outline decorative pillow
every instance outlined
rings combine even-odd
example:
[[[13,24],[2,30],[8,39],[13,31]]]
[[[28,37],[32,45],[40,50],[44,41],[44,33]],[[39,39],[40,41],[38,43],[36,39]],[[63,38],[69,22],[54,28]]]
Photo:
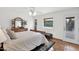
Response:
[[[9,29],[6,29],[7,33],[11,39],[16,39],[15,33]]]

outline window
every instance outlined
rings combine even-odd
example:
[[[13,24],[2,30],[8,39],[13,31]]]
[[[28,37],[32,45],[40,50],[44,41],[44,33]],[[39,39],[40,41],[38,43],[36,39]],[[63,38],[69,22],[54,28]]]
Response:
[[[66,31],[73,31],[74,29],[74,18],[76,17],[66,17]]]

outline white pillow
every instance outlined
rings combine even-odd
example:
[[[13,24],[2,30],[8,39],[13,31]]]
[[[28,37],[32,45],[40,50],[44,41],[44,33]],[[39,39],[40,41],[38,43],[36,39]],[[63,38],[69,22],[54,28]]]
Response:
[[[5,42],[7,39],[4,32],[3,32],[1,28],[0,29],[0,43]]]
[[[7,39],[7,40],[11,40],[5,29],[2,29],[2,30],[4,33]]]
[[[11,39],[16,39],[16,36],[14,32],[9,29],[6,29],[7,33]]]
[[[3,29],[0,25],[0,29],[4,32],[5,37],[6,35],[7,40],[10,40],[10,38],[5,29]]]

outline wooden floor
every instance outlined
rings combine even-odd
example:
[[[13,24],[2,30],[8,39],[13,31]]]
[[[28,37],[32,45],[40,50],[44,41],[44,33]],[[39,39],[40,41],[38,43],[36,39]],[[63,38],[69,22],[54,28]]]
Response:
[[[53,47],[54,49],[54,51],[79,51],[79,45],[67,42],[57,39],[53,38],[55,39],[50,40],[52,41],[56,42],[55,43]]]

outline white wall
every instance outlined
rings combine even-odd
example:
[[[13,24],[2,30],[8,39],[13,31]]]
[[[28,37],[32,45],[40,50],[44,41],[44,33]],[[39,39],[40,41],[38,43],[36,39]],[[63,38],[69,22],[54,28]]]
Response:
[[[38,19],[38,25],[37,26],[39,30],[42,30],[52,33],[55,38],[64,39],[62,40],[68,41],[74,43],[78,43],[79,45],[79,42],[77,42],[75,41],[79,38],[77,38],[73,40],[68,39],[68,40],[64,37],[65,31],[64,30],[65,22],[65,18],[69,16],[69,17],[74,16],[75,18],[75,20],[78,20],[79,16],[79,8],[71,8],[69,9],[56,12],[52,13],[54,12],[43,15],[37,16],[34,18]],[[51,29],[50,27],[50,31],[49,28],[45,28],[44,25],[43,21],[44,23],[43,19],[46,18],[51,18],[49,17],[53,17],[54,24],[52,25],[54,25]],[[75,26],[77,29],[78,25],[78,24],[76,24]],[[76,28],[75,30],[75,34],[77,32]],[[77,22],[78,21],[76,21],[76,22]]]
[[[33,27],[33,23],[32,19],[28,14],[28,10],[26,8],[20,7],[0,7],[0,25],[5,28],[10,27],[12,26],[10,26],[11,24],[11,20],[16,17],[20,17],[27,21],[27,25],[28,23],[27,27]]]

